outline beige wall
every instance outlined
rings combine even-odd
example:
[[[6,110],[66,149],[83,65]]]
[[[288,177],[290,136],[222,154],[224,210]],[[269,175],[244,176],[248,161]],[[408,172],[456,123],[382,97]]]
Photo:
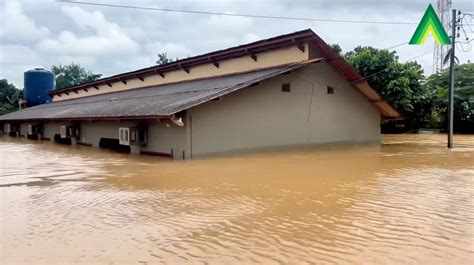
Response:
[[[119,139],[118,132],[118,128],[121,127],[135,126],[137,122],[126,122],[120,123],[122,122],[104,121],[85,121],[80,123],[80,136],[79,143],[90,144],[95,147],[99,146],[100,139],[102,138]]]
[[[186,150],[186,127],[179,127],[172,125],[168,127],[163,122],[153,121],[147,122],[148,130],[148,141],[146,145],[141,147],[141,151],[149,151],[170,154],[172,148],[175,158],[181,159],[183,150]],[[98,147],[101,138],[105,138],[118,139],[118,127],[132,127],[137,125],[137,122],[125,122],[103,121],[87,121],[81,123],[81,134],[79,142],[87,144],[90,144],[95,147]]]
[[[71,92],[67,95],[63,93],[60,98],[59,96],[53,96],[53,101],[58,101],[106,93],[126,90],[136,88],[182,81],[227,74],[239,72],[285,64],[303,61],[308,59],[308,49],[306,43],[304,52],[295,46],[283,48],[257,54],[257,61],[255,61],[249,56],[242,57],[224,60],[219,62],[219,68],[217,68],[211,63],[195,66],[190,68],[190,73],[187,73],[183,70],[178,70],[165,73],[165,79],[159,75],[148,76],[142,81],[137,78],[127,80],[127,85],[120,81],[112,83],[112,87],[105,85],[99,86],[99,91],[93,87],[88,88],[87,92],[83,90],[78,90],[77,93]]]
[[[20,126],[20,134],[21,136],[25,136],[25,137],[27,136],[28,128],[28,123],[21,123]]]
[[[331,67],[322,62],[297,70],[291,74],[281,75],[263,82],[257,86],[249,87],[223,97],[220,101],[209,102],[191,109],[188,114],[192,119],[192,150],[193,156],[214,153],[223,153],[231,151],[258,149],[266,149],[270,147],[276,147],[341,142],[359,143],[380,141],[380,113],[363,95],[350,85]],[[291,93],[281,92],[281,85],[286,82],[291,82]],[[335,94],[331,95],[327,94],[327,84],[335,88]]]
[[[173,152],[174,158],[178,159],[182,159],[183,150],[186,157],[189,157],[190,155],[187,150],[186,133],[187,127],[178,127],[174,125],[167,127],[165,123],[156,121],[154,122],[148,122],[148,141],[146,146],[142,147],[142,151],[148,151],[164,153],[170,154],[173,148]]]
[[[43,137],[48,138],[51,140],[54,140],[54,135],[60,133],[60,129],[61,123],[49,122],[47,122],[43,124]]]

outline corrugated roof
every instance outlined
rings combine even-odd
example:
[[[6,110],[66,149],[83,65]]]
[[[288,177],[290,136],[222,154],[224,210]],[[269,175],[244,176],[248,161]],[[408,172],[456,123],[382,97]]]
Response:
[[[312,60],[301,63],[244,73],[164,85],[152,87],[129,90],[55,102],[36,106],[19,111],[0,116],[0,121],[17,120],[50,120],[73,119],[108,119],[112,118],[127,119],[166,117],[181,111],[206,102],[261,81],[298,68],[316,60]]]

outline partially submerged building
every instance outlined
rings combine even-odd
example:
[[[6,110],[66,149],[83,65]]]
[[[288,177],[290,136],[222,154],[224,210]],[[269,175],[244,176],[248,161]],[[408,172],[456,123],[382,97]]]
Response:
[[[309,29],[248,44],[184,59],[162,65],[116,75],[85,84],[51,91],[52,102],[20,110],[0,117],[4,133],[73,144],[107,147],[121,147],[129,152],[162,155],[174,158],[185,159],[203,155],[327,143],[375,143],[381,141],[380,124],[382,120],[400,117],[400,113],[379,95],[352,67],[333,51],[320,37]]]

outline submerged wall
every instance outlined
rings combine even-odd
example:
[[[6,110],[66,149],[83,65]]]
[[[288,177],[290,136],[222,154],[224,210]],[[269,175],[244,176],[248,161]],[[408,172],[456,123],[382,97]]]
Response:
[[[269,149],[284,147],[331,143],[378,143],[380,139],[380,113],[373,104],[330,66],[323,61],[297,70],[291,73],[280,75],[222,97],[221,100],[212,101],[187,110],[184,119],[185,127],[169,126],[157,120],[144,122],[148,129],[148,143],[140,148],[144,153],[173,155],[176,159],[189,158],[210,154]],[[80,136],[77,142],[98,147],[101,138],[118,139],[118,127],[130,127],[138,125],[138,121],[125,122],[113,121],[81,121],[80,126]],[[68,122],[45,122],[43,137],[54,140],[54,135],[60,133],[60,127]],[[21,134],[26,136],[28,123],[21,123]],[[289,91],[282,91],[282,84],[289,84]]]
[[[380,112],[358,91],[353,87],[331,67],[327,63],[322,62],[298,70],[290,74],[285,74],[266,80],[259,85],[246,88],[223,97],[222,100],[209,102],[191,109],[188,113],[192,121],[191,128],[192,150],[193,156],[216,153],[223,153],[259,149],[269,149],[279,147],[342,142],[347,143],[378,143],[380,139]],[[282,86],[285,82],[290,84],[290,92],[282,92]],[[328,85],[334,89],[334,94],[328,94]]]

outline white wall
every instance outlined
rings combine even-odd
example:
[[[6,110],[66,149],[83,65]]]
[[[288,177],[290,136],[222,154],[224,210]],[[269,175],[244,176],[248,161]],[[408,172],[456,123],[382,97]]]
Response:
[[[349,84],[328,64],[322,62],[297,70],[291,74],[281,75],[262,82],[260,85],[246,88],[223,97],[222,101],[212,101],[189,110],[189,114],[192,118],[192,150],[193,156],[205,154],[244,150],[273,148],[278,147],[340,142],[360,143],[380,141],[380,113],[364,96]],[[281,92],[281,85],[286,82],[291,82],[291,93]],[[327,84],[335,88],[335,94],[327,95]]]

